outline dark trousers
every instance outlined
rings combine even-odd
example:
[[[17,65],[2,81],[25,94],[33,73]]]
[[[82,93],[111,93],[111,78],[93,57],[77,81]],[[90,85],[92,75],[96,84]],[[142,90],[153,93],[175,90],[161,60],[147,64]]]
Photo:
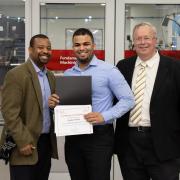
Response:
[[[159,161],[155,153],[151,136],[151,131],[144,131],[146,132],[139,131],[135,128],[129,128],[129,146],[127,150],[123,155],[119,154],[118,159],[120,164],[121,170],[124,180],[151,180],[149,179],[156,180],[179,180],[179,177],[177,160],[170,160],[162,162]]]
[[[95,126],[94,129],[94,133],[90,135],[83,135],[67,136],[65,142],[65,159],[70,173],[71,179],[72,180],[110,180],[111,159],[112,157],[113,152],[114,136],[114,132],[113,125],[103,125],[101,126]]]
[[[34,165],[10,165],[10,179],[13,180],[48,180],[49,175],[50,171],[51,163],[51,154],[50,135],[48,134],[44,134],[40,136],[37,147],[38,153],[38,162]]]

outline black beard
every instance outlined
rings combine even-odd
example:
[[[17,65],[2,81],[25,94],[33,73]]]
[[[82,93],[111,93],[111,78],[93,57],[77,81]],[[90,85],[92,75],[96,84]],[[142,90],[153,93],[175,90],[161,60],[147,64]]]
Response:
[[[78,59],[78,61],[82,64],[86,64],[90,62],[92,60],[93,56],[92,54],[89,58],[85,59]]]

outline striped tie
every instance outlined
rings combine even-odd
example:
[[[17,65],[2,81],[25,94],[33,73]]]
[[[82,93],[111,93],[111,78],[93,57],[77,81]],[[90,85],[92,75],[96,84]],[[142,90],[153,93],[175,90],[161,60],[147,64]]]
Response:
[[[143,97],[146,84],[146,65],[145,63],[141,63],[140,66],[139,72],[138,72],[136,80],[135,88],[133,94],[134,92],[135,101],[135,105],[133,109],[131,110],[130,115],[130,121],[134,123],[132,124],[137,124],[141,121],[142,109]]]

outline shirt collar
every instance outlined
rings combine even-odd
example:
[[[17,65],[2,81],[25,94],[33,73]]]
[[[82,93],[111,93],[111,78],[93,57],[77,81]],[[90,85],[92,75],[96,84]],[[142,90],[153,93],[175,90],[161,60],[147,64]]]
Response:
[[[89,64],[88,65],[85,69],[87,69],[91,66],[97,66],[98,65],[98,61],[96,60],[98,60],[96,56],[94,54],[93,57]],[[78,60],[73,68],[73,70],[80,70],[79,66],[78,65]]]
[[[148,64],[147,65],[147,67],[151,67],[150,68],[154,66],[154,64],[158,63],[160,58],[158,51],[157,51],[155,55],[144,63]],[[143,63],[144,61],[140,59],[139,55],[137,58],[137,60],[135,66],[136,67],[140,65],[140,63]]]
[[[36,72],[41,75],[48,73],[47,72],[47,70],[45,66],[43,70],[42,70],[35,64],[31,58],[29,58],[32,64],[35,69]],[[42,73],[43,73],[44,74],[42,74]]]

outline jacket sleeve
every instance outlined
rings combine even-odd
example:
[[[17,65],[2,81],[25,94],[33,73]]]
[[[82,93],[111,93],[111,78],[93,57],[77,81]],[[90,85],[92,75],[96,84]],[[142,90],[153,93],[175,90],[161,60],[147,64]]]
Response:
[[[22,82],[23,84],[22,79],[19,79],[17,75],[14,71],[9,71],[6,76],[4,82],[2,93],[2,115],[4,119],[5,123],[5,127],[13,138],[18,148],[24,147],[24,146],[33,142],[31,135],[26,127],[20,114],[21,114],[21,110],[23,102],[24,95],[23,93]]]

